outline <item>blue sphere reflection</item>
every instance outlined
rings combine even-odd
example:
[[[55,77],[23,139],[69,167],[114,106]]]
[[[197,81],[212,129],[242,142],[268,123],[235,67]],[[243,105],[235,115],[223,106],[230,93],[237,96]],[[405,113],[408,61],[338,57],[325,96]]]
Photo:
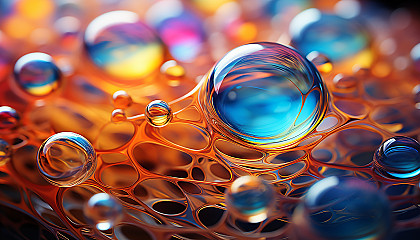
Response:
[[[326,111],[327,93],[320,76],[314,65],[293,49],[276,43],[254,43],[241,46],[232,50],[221,59],[209,73],[204,92],[204,105],[210,118],[222,126],[222,131],[226,131],[243,141],[262,147],[277,147],[290,144],[302,138],[317,126]]]
[[[382,143],[382,144],[375,153],[374,158],[374,166],[377,171],[382,175],[395,179],[405,179],[420,176],[420,144],[415,140],[411,138],[402,136],[397,136],[389,139]]]

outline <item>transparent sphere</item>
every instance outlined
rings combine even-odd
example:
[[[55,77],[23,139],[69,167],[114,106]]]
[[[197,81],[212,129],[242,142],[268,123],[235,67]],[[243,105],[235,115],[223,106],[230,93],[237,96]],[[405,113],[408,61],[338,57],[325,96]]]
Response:
[[[177,61],[190,62],[195,59],[200,52],[202,48],[204,40],[204,27],[201,19],[192,12],[183,6],[182,0],[163,0],[156,3],[150,7],[146,14],[146,22],[155,28],[162,40],[168,48],[171,54]],[[167,10],[171,8],[171,12]]]
[[[409,137],[401,136],[396,136],[389,139],[382,143],[375,153],[373,161],[374,163],[374,168],[382,175],[394,179],[404,179],[416,177],[420,176],[420,147],[419,143],[415,140]]]
[[[271,185],[260,178],[252,176],[244,176],[235,180],[225,194],[226,198],[226,203],[228,211],[232,213],[236,217],[248,222],[255,223],[263,221],[267,218],[269,211],[273,210],[275,201],[274,192]]]
[[[96,65],[112,76],[125,79],[136,79],[144,77],[159,68],[163,60],[164,51],[161,42],[150,28],[140,21],[137,13],[126,11],[113,11],[101,15],[93,20],[88,26],[85,33],[84,40],[88,55]]]
[[[311,186],[303,200],[293,213],[292,222],[297,239],[312,239],[316,240],[323,239],[333,240],[340,239],[356,240],[363,239],[370,239],[374,240],[387,239],[390,233],[392,215],[390,206],[386,196],[376,190],[374,186],[367,182],[354,178],[342,178],[336,176],[332,176],[321,180]]]
[[[11,154],[12,151],[10,146],[5,140],[1,139],[0,140],[0,166],[2,166],[6,164],[9,161]]]
[[[146,106],[146,108],[145,115],[148,122],[150,124],[155,127],[163,127],[167,125],[171,120],[173,115],[172,111],[169,105],[165,101],[159,100],[155,100],[151,102]]]
[[[54,185],[62,187],[70,187],[82,183],[92,175],[96,167],[96,152],[88,140],[81,135],[71,132],[62,132],[53,135],[43,142],[38,151],[37,156],[37,162],[38,168],[42,176],[49,182]]]
[[[126,92],[122,90],[118,90],[120,91],[116,91],[113,95],[113,104],[115,108],[124,109],[129,107],[132,105],[133,101],[130,95]]]
[[[54,62],[51,56],[44,53],[36,52],[34,53],[30,53],[23,56],[17,61],[14,67],[14,75],[17,85],[27,93],[39,97],[45,96],[56,90],[60,86],[61,82],[61,72]]]
[[[182,78],[185,74],[185,69],[175,61],[174,60],[170,60],[161,65],[160,72],[165,75],[168,79],[173,79]]]
[[[332,71],[333,69],[333,65],[329,58],[323,54],[316,51],[312,51],[305,57],[314,64],[319,72],[324,73],[328,73]]]
[[[20,118],[19,114],[16,111],[16,110],[8,106],[0,106],[0,130],[10,129],[15,127],[19,124]]]
[[[115,198],[110,195],[106,193],[99,193],[92,196],[89,200],[84,206],[83,211],[86,218],[89,223],[93,225],[99,230],[105,231],[111,228],[121,220],[123,215],[123,209],[121,204]]]
[[[328,94],[320,76],[315,66],[292,48],[275,43],[252,43],[235,48],[224,56],[214,67],[208,75],[207,81],[200,92],[205,114],[219,129],[241,140],[260,147],[269,148],[288,145],[302,138],[312,131],[320,122],[326,111]]]
[[[367,47],[369,43],[369,39],[364,29],[357,22],[334,15],[321,12],[317,9],[312,8],[304,11],[295,16],[289,26],[289,32],[292,39],[292,45],[305,55],[313,51],[316,51],[324,54],[335,63],[339,61],[355,55]]]

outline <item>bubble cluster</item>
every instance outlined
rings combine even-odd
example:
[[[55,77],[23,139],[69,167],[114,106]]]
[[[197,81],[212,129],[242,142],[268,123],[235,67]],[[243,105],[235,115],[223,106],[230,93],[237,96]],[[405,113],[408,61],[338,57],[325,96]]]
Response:
[[[391,138],[384,141],[375,153],[374,158],[374,166],[377,171],[381,174],[387,177],[394,179],[404,179],[416,177],[420,175],[420,144],[415,140],[411,138],[403,136],[396,136]]]
[[[263,179],[251,176],[244,176],[235,180],[225,194],[226,196],[226,202],[228,210],[236,217],[248,222],[253,223],[264,221],[267,217],[270,211],[272,211],[275,203],[275,196],[271,185],[264,181]]]
[[[312,63],[291,48],[275,43],[254,43],[241,46],[227,53],[215,66],[209,73],[203,94],[205,110],[209,117],[224,127],[222,131],[228,130],[235,137],[251,144],[263,147],[275,147],[287,145],[297,141],[313,130],[321,120],[326,110],[327,91],[318,72]]]
[[[11,129],[15,127],[19,124],[20,118],[19,114],[16,111],[16,110],[8,106],[0,106],[0,130],[2,130]]]
[[[101,15],[93,20],[89,25],[86,30],[84,38],[86,48],[89,55],[95,64],[109,74],[116,77],[131,80],[145,77],[160,67],[163,60],[163,48],[158,38],[150,28],[141,21],[136,13],[128,11],[113,11]]]
[[[115,198],[110,195],[106,193],[99,193],[92,196],[84,206],[83,212],[88,222],[93,225],[99,230],[105,231],[111,228],[121,220],[123,215],[123,209],[121,204]]]
[[[376,190],[370,183],[354,178],[348,178],[333,176],[321,180],[312,185],[308,191],[302,202],[296,209],[293,214],[293,220],[294,228],[297,239],[326,239],[330,240],[337,239],[388,239],[391,227],[391,210],[388,201],[384,195]]]
[[[51,184],[62,187],[70,187],[81,183],[88,179],[93,173],[96,167],[96,153],[89,141],[80,135],[72,132],[62,132],[53,135],[43,142],[38,151],[37,158],[37,165],[40,172],[45,179]]]
[[[5,140],[1,139],[0,140],[0,166],[2,166],[6,164],[10,158],[11,154],[12,151],[10,146]]]
[[[340,61],[355,55],[364,49],[368,47],[369,39],[367,35],[361,26],[357,22],[335,15],[324,13],[317,9],[312,8],[304,11],[295,16],[291,22],[289,30],[292,40],[292,44],[305,55],[313,51],[316,51],[324,54],[334,62]]]
[[[52,93],[54,91],[60,86],[61,82],[61,74],[60,70],[56,65],[53,60],[51,56],[44,53],[36,52],[34,53],[30,53],[23,56],[17,61],[14,67],[14,74],[17,85],[27,93],[34,96],[39,97],[45,96]]]
[[[145,113],[147,122],[155,127],[163,127],[167,125],[171,120],[173,116],[173,115],[172,111],[169,105],[165,101],[159,100],[155,100],[151,102],[146,106],[146,108]]]

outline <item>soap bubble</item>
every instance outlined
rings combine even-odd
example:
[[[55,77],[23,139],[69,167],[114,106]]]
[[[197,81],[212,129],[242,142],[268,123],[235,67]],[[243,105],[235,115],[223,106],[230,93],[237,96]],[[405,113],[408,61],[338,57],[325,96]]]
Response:
[[[38,168],[44,178],[49,182],[54,185],[62,187],[70,187],[82,183],[92,175],[96,167],[96,153],[89,141],[82,136],[78,134],[70,132],[62,132],[53,135],[43,142],[38,151],[37,160]]]
[[[292,221],[297,239],[326,239],[330,240],[341,239],[370,239],[374,240],[387,239],[390,233],[392,216],[390,206],[386,196],[376,190],[374,186],[367,182],[354,178],[346,178],[333,176],[321,180],[313,185],[308,191],[302,202],[294,211]]]
[[[10,129],[15,127],[19,124],[20,118],[19,114],[16,111],[16,110],[8,106],[0,106],[0,130]]]
[[[320,122],[326,111],[328,94],[320,76],[314,65],[293,49],[276,43],[254,43],[241,46],[232,50],[221,59],[209,73],[206,83],[200,92],[202,104],[206,108],[204,112],[222,131],[226,131],[241,140],[262,147],[277,147],[292,144],[311,132]]]
[[[88,222],[94,225],[99,230],[105,231],[111,228],[121,220],[123,215],[123,209],[121,204],[115,198],[110,195],[106,193],[99,193],[94,195],[93,195],[85,205],[83,209],[84,214]]]
[[[132,105],[133,101],[130,95],[126,92],[122,90],[118,90],[120,91],[116,91],[113,95],[113,104],[115,108],[117,108],[124,109],[129,107]]]
[[[10,146],[5,140],[1,139],[0,140],[0,166],[2,166],[6,164],[10,158],[11,154],[11,150]]]
[[[382,143],[374,155],[374,166],[377,171],[382,175],[394,179],[405,179],[420,176],[420,144],[415,140],[411,138],[402,136],[396,136],[389,139]]]
[[[323,13],[317,9],[312,8],[304,11],[295,16],[290,24],[289,30],[292,40],[292,45],[305,55],[313,51],[317,51],[324,54],[334,62],[336,62],[353,56],[360,52],[367,47],[368,47],[369,39],[363,28],[358,23],[353,20],[346,19],[335,15]]]
[[[204,32],[203,25],[200,18],[184,7],[181,1],[177,0],[164,0],[156,3],[149,9],[146,15],[147,22],[157,30],[161,39],[168,47],[171,54],[176,60],[186,62],[192,62],[200,52],[204,41]]]
[[[263,221],[267,218],[269,211],[273,210],[275,201],[274,192],[271,185],[260,178],[252,176],[244,176],[235,180],[227,191],[226,194],[226,202],[228,211],[232,213],[236,217],[248,222],[255,223]]]
[[[125,79],[136,79],[144,77],[159,68],[163,60],[163,47],[157,36],[154,34],[150,28],[140,21],[137,14],[129,11],[114,11],[103,14],[92,21],[87,27],[84,38],[86,48],[89,55],[95,64],[112,76]]]
[[[30,53],[23,56],[17,61],[14,67],[14,73],[15,79],[19,87],[23,89],[27,93],[38,97],[45,96],[53,92],[60,86],[61,82],[61,72],[54,62],[51,56],[47,54],[38,52],[33,52],[35,53]]]
[[[169,105],[165,102],[161,100],[154,100],[147,105],[145,113],[147,121],[153,126],[156,127],[163,127],[167,125],[171,120],[173,115],[172,116],[172,111]]]

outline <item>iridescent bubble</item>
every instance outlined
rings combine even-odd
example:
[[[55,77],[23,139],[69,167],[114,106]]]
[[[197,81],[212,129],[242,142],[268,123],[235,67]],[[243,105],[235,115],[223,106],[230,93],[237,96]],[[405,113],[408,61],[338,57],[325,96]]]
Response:
[[[330,240],[343,239],[355,240],[364,239],[370,239],[375,240],[384,239],[388,239],[391,228],[391,222],[392,214],[388,200],[382,193],[377,191],[374,186],[367,182],[354,178],[342,178],[333,176],[321,180],[314,184],[308,191],[301,204],[295,209],[292,219],[295,234],[297,239],[326,239]]]
[[[319,72],[323,73],[327,73],[331,72],[333,68],[333,64],[332,63],[328,58],[328,57],[323,54],[316,51],[312,51],[305,57],[314,64]]]
[[[271,185],[260,178],[252,176],[242,176],[234,181],[225,194],[226,198],[226,203],[228,211],[232,213],[236,217],[248,222],[255,223],[263,221],[267,218],[269,211],[273,211],[275,200],[274,192]]]
[[[19,124],[20,118],[19,114],[16,111],[16,110],[8,106],[0,106],[0,130],[10,129],[15,127]]]
[[[12,149],[11,151],[10,145],[5,141],[6,140],[0,139],[0,166],[2,166],[6,164],[9,160],[11,155]]]
[[[37,162],[38,168],[43,177],[49,182],[54,185],[62,187],[70,187],[81,183],[88,179],[94,172],[97,164],[95,150],[87,139],[80,135],[72,132],[62,132],[53,135],[43,142],[38,151],[37,156]]]
[[[413,47],[410,53],[411,58],[414,64],[415,69],[420,72],[420,43],[419,43]]]
[[[155,127],[163,127],[167,125],[171,120],[173,115],[172,111],[170,107],[165,101],[159,100],[154,100],[147,105],[145,113],[148,123]]]
[[[131,106],[133,102],[133,101],[130,95],[126,92],[122,90],[118,90],[120,91],[116,91],[113,95],[113,104],[115,108],[124,109],[125,109]]]
[[[54,62],[51,56],[47,54],[38,52],[33,52],[35,53],[30,53],[23,56],[17,61],[14,67],[14,76],[17,83],[19,87],[23,89],[25,92],[38,97],[45,96],[53,92],[60,86],[61,82],[61,72]]]
[[[211,122],[217,123],[215,127],[251,144],[269,148],[289,145],[299,140],[312,131],[320,122],[326,111],[328,94],[320,76],[314,65],[293,49],[276,43],[254,43],[241,46],[227,53],[215,66],[210,72],[206,83],[200,92],[202,104],[205,108],[205,113]]]
[[[375,169],[384,176],[394,179],[405,179],[420,176],[420,144],[415,140],[409,137],[401,136],[396,136],[389,139],[382,143],[375,153],[373,161]]]
[[[88,222],[95,226],[99,230],[105,231],[111,228],[121,220],[123,215],[123,209],[121,204],[115,198],[110,195],[106,193],[99,193],[94,195],[93,195],[85,205],[83,209],[84,214]]]
[[[157,30],[161,39],[168,47],[170,52],[175,59],[179,61],[188,62],[194,60],[201,50],[204,40],[204,32],[203,25],[200,18],[184,7],[181,1],[177,0],[163,0],[153,5],[148,11],[146,15],[147,22]]]
[[[304,11],[295,16],[290,24],[289,30],[292,40],[292,45],[305,55],[313,51],[317,51],[324,54],[334,62],[336,62],[353,56],[360,52],[367,47],[369,43],[369,39],[362,26],[353,20],[346,19],[332,14],[323,13],[317,9],[312,8]]]
[[[89,55],[95,64],[111,75],[115,77],[127,79],[134,79],[143,78],[159,68],[163,60],[163,48],[161,43],[158,38],[150,28],[140,21],[137,13],[126,11],[112,11],[104,14],[94,19],[87,27],[84,38],[86,48]]]

